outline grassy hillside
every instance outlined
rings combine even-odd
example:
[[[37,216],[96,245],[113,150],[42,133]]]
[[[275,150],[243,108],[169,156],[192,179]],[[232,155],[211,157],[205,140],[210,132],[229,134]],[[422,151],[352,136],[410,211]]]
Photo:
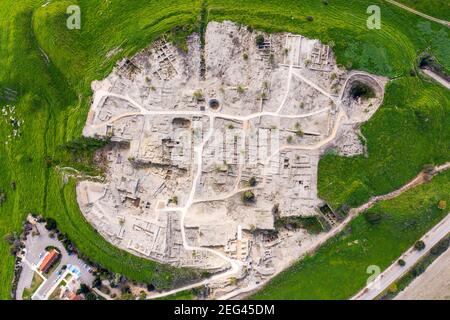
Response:
[[[53,166],[48,166],[48,158],[60,158],[58,146],[80,136],[89,106],[91,81],[105,76],[120,55],[130,54],[147,45],[150,41],[176,25],[195,21],[197,3],[182,1],[160,1],[149,5],[146,0],[124,5],[87,1],[78,2],[82,9],[82,29],[70,31],[66,27],[66,7],[74,1],[57,1],[42,7],[46,1],[31,1],[1,1],[0,6],[0,96],[5,88],[15,89],[19,93],[15,101],[0,100],[0,107],[13,104],[16,108],[16,117],[24,121],[21,138],[5,140],[11,133],[12,127],[3,125],[4,117],[0,129],[0,188],[7,192],[7,201],[0,209],[0,255],[2,262],[0,266],[0,299],[8,299],[13,271],[13,260],[9,253],[9,248],[3,237],[13,231],[20,231],[22,222],[28,212],[36,212],[56,219],[61,230],[69,235],[82,252],[94,261],[115,272],[119,272],[135,280],[153,282],[160,288],[169,287],[187,279],[200,276],[197,272],[172,268],[131,255],[110,245],[85,221],[76,204],[74,181],[65,185]],[[109,51],[121,45],[124,49],[119,55],[108,60],[106,56]],[[17,185],[15,191],[11,186],[12,181]]]
[[[260,291],[250,298],[257,299],[347,299],[359,291],[365,284],[370,275],[365,272],[370,265],[377,265],[383,270],[391,264],[418,239],[448,214],[448,210],[440,210],[437,203],[441,200],[450,201],[450,171],[434,178],[431,183],[413,189],[392,200],[381,202],[377,204],[367,212],[354,219],[344,231],[330,240],[314,254],[304,259],[282,273]],[[377,223],[369,222],[365,215],[370,214],[379,214],[381,218]]]
[[[0,4],[0,94],[0,107],[8,104],[16,107],[16,117],[24,121],[20,137],[10,139],[12,129],[9,121],[0,115],[0,188],[7,192],[7,201],[0,208],[0,238],[10,232],[20,230],[22,221],[28,212],[36,212],[56,218],[60,228],[70,236],[85,254],[105,267],[138,280],[153,281],[164,286],[187,274],[127,254],[109,245],[86,223],[74,200],[74,181],[64,184],[49,159],[59,158],[59,146],[80,136],[89,107],[91,82],[106,76],[119,58],[133,54],[163,33],[178,25],[197,26],[201,5],[201,0],[119,1],[82,0],[74,1],[53,1],[45,6],[47,0],[2,0]],[[339,63],[349,68],[356,68],[391,77],[401,77],[391,87],[385,105],[364,130],[369,142],[369,159],[326,159],[321,163],[320,184],[321,195],[334,204],[347,202],[358,203],[372,193],[387,191],[407,180],[427,162],[449,160],[444,152],[448,146],[448,128],[442,125],[448,121],[448,95],[437,86],[408,76],[418,54],[427,48],[443,65],[446,70],[450,71],[450,48],[448,41],[449,31],[442,26],[436,25],[379,0],[329,0],[326,6],[322,0],[292,0],[287,1],[263,0],[240,1],[236,0],[208,0],[208,19],[221,20],[230,19],[270,31],[291,31],[315,37],[334,45]],[[5,241],[0,241],[0,298],[8,298],[13,270],[13,261]],[[366,7],[374,2],[382,7],[383,23],[381,30],[367,30],[366,25]],[[65,25],[65,11],[69,4],[80,4],[82,16],[82,30],[68,30]],[[4,98],[6,88],[17,91],[17,98],[8,101]],[[413,142],[419,140],[418,146],[403,146],[399,134]],[[439,141],[428,155],[424,148],[426,141]],[[386,181],[381,172],[396,173],[394,181]],[[421,133],[417,135],[418,119],[424,123]],[[395,91],[403,93],[406,99],[397,99]],[[348,186],[363,185],[357,193]],[[341,194],[336,186],[340,184],[345,188]],[[314,21],[308,22],[306,16],[313,16]],[[391,157],[377,164],[385,156]]]
[[[450,20],[450,2],[447,0],[396,0],[399,2],[408,6],[409,7],[429,15],[438,18],[448,21]]]
[[[384,194],[398,188],[415,176],[422,169],[424,164],[441,164],[449,161],[449,152],[450,130],[447,124],[450,123],[450,92],[444,88],[415,77],[406,77],[390,82],[387,88],[384,104],[371,120],[362,126],[362,133],[367,138],[368,157],[358,156],[347,158],[330,154],[321,159],[319,169],[320,175],[318,183],[320,196],[328,201],[336,209],[345,203],[353,207],[357,206],[365,202],[370,196]]]

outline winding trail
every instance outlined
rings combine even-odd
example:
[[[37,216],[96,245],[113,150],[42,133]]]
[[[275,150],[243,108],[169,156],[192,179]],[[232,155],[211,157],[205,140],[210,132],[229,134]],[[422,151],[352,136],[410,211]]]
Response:
[[[155,299],[164,297],[205,285],[218,280],[228,279],[233,276],[237,276],[242,270],[243,262],[230,258],[220,251],[204,247],[196,247],[189,244],[186,236],[185,223],[185,219],[188,212],[192,205],[199,202],[221,200],[228,198],[245,189],[240,190],[237,183],[233,191],[225,196],[214,199],[195,199],[196,192],[202,173],[202,159],[205,146],[215,133],[215,119],[224,119],[243,122],[244,123],[250,120],[266,116],[273,117],[295,119],[305,118],[331,111],[330,107],[326,107],[309,113],[289,115],[283,114],[281,112],[288,96],[293,75],[297,77],[308,85],[314,88],[329,98],[335,103],[338,113],[331,134],[320,142],[312,145],[291,145],[283,146],[269,157],[267,164],[269,164],[271,159],[282,151],[290,149],[318,150],[329,143],[335,138],[342,123],[346,116],[345,112],[340,108],[345,90],[349,80],[355,76],[363,74],[377,81],[377,79],[368,74],[362,73],[350,73],[342,90],[342,94],[338,97],[333,96],[329,93],[297,72],[292,69],[292,60],[289,68],[289,72],[286,79],[288,83],[285,97],[276,112],[260,112],[244,116],[216,113],[209,110],[204,112],[192,111],[164,111],[166,110],[152,111],[148,110],[141,105],[137,101],[126,95],[117,94],[104,90],[97,90],[94,95],[94,99],[90,113],[91,118],[101,103],[108,97],[118,98],[127,101],[140,111],[138,112],[131,112],[120,115],[100,124],[92,125],[93,128],[101,127],[127,117],[134,116],[160,115],[191,116],[209,117],[209,130],[200,143],[194,146],[194,165],[192,169],[193,180],[188,199],[183,207],[169,208],[162,209],[161,211],[179,212],[181,217],[180,219],[182,240],[184,249],[190,251],[201,251],[213,254],[225,261],[230,267],[227,271],[215,275],[209,278],[199,282],[169,291],[149,296],[148,299]],[[334,236],[340,229],[338,228],[331,232],[313,248],[311,250],[319,246],[330,237]],[[242,288],[238,290],[238,294],[249,290],[253,290],[262,285],[262,283],[251,288]],[[221,298],[230,298],[235,295],[231,293]]]
[[[352,220],[362,213],[374,206],[378,202],[395,198],[399,196],[403,193],[427,182],[426,176],[422,171],[418,175],[409,182],[400,188],[390,193],[372,198],[366,203],[356,208],[351,209],[345,220],[343,221],[328,233],[321,236],[320,240],[307,248],[304,255],[310,254],[317,250],[321,246],[330,239],[342,232]],[[257,285],[245,288],[241,288],[222,297],[223,300],[230,299],[239,295],[246,296],[267,284],[271,279]],[[436,166],[430,174],[430,178],[435,176],[440,173],[450,169],[450,161],[442,165]],[[450,223],[450,215],[431,230],[433,230],[445,223]],[[299,260],[292,262],[292,265],[296,263]]]

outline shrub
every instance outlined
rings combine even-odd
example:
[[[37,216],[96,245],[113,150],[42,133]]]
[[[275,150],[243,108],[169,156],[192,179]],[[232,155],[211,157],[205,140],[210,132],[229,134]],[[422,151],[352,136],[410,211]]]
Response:
[[[236,89],[239,94],[243,94],[245,91],[245,87],[242,85],[238,85]]]
[[[402,267],[406,265],[406,263],[403,259],[399,259],[398,261],[398,265],[400,265]]]
[[[90,288],[85,284],[83,283],[79,286],[81,287],[77,290],[77,294],[86,294],[90,292]]]
[[[446,209],[447,205],[446,201],[444,200],[440,200],[442,201],[439,201],[438,205],[439,209],[444,210]]]
[[[419,265],[413,268],[411,272],[414,277],[416,277],[423,273],[425,270],[424,266],[420,264]]]
[[[382,217],[379,213],[369,212],[368,211],[365,215],[365,218],[368,223],[373,225],[376,224],[377,224],[381,221]]]
[[[300,129],[295,132],[296,136],[301,137],[305,136],[304,135],[304,132]]]
[[[2,206],[2,204],[6,202],[7,197],[6,192],[4,192],[1,188],[0,191],[0,206]]]
[[[312,22],[314,19],[315,18],[311,16],[307,16],[306,19],[307,21]]]
[[[50,231],[53,230],[55,230],[57,228],[57,224],[55,220],[52,218],[47,218],[45,226],[46,229]]]
[[[99,288],[102,284],[102,282],[100,278],[98,277],[94,279],[93,284],[92,283],[93,288]]]
[[[264,45],[265,41],[265,40],[264,36],[260,34],[260,36],[259,34],[256,38],[256,45],[260,47]]]
[[[367,99],[375,97],[375,94],[373,90],[370,86],[360,82],[356,82],[354,86],[351,88],[350,93],[351,97],[355,99],[360,98]]]
[[[198,101],[202,101],[204,98],[203,92],[200,90],[198,90],[194,92],[193,95],[195,100]]]
[[[88,300],[97,300],[97,297],[94,293],[90,292],[85,295],[87,301]]]
[[[247,203],[254,202],[256,197],[255,198],[255,194],[251,191],[247,191],[242,194],[242,198],[243,202]]]
[[[248,182],[248,185],[252,187],[255,187],[257,183],[257,181],[255,177],[251,177]]]
[[[392,293],[396,293],[398,290],[398,288],[396,284],[394,283],[390,285],[388,289],[389,292]]]

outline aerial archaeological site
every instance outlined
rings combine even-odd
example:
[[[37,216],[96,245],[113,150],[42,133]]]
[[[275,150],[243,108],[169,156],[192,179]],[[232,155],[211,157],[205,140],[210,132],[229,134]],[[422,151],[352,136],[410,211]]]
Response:
[[[446,260],[450,243],[450,155],[449,150],[450,132],[450,0],[421,1],[405,0],[306,0],[302,1],[170,0],[149,1],[45,0],[1,1],[0,6],[0,232],[0,300],[185,300],[200,304],[207,300],[342,300],[448,299],[450,295],[450,272]],[[178,314],[189,315],[189,308]]]
[[[318,235],[304,229],[276,231],[277,220],[297,218],[317,224],[320,229],[329,230],[338,223],[338,217],[331,211],[320,211],[327,204],[317,196],[318,160],[330,145],[336,146],[340,154],[350,156],[365,153],[358,126],[370,118],[383,101],[385,79],[363,72],[350,72],[338,68],[331,48],[320,41],[289,33],[270,34],[255,32],[244,26],[226,21],[221,23],[211,22],[207,25],[204,47],[197,33],[188,37],[188,52],[184,53],[162,38],[131,58],[120,61],[108,78],[93,83],[94,98],[83,134],[88,137],[110,138],[112,143],[103,153],[109,165],[105,182],[81,181],[77,187],[77,199],[84,216],[109,242],[140,256],[176,266],[200,268],[217,274],[208,285],[214,298],[229,294],[238,288],[251,290],[262,284],[327,237],[326,233]],[[365,100],[351,95],[355,86],[374,88],[374,96]]]

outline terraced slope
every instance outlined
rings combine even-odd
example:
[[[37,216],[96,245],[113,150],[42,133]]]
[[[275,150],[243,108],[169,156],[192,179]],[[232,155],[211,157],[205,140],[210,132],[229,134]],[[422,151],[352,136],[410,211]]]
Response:
[[[12,101],[0,100],[0,106],[7,104],[16,105],[16,117],[24,121],[20,138],[10,139],[12,125],[0,117],[0,188],[7,192],[7,200],[0,208],[0,236],[20,230],[22,221],[28,212],[36,212],[56,218],[60,229],[69,235],[84,254],[105,267],[140,281],[154,282],[162,287],[169,286],[179,279],[198,275],[186,270],[178,272],[155,263],[134,257],[107,244],[85,221],[77,208],[73,181],[65,184],[56,170],[58,163],[89,171],[90,161],[73,157],[58,146],[79,138],[89,107],[91,81],[105,76],[119,58],[134,53],[162,34],[177,26],[183,25],[197,31],[202,1],[165,0],[155,1],[111,1],[89,0],[67,1],[25,0],[20,1],[2,0],[0,6],[0,96],[8,88],[17,91],[17,99]],[[209,0],[206,5],[209,19],[222,20],[229,19],[270,31],[289,31],[319,38],[333,44],[338,60],[342,65],[392,77],[400,78],[391,85],[385,105],[363,131],[369,143],[369,158],[343,159],[331,155],[323,160],[320,167],[320,191],[322,196],[336,206],[345,203],[358,204],[372,194],[392,190],[415,175],[425,163],[448,160],[448,138],[449,96],[437,85],[409,75],[419,53],[427,48],[450,72],[449,30],[379,0],[331,0],[326,3],[320,0],[298,1],[253,0],[249,1],[227,0]],[[13,260],[6,242],[0,241],[0,298],[8,298],[13,271]],[[383,7],[382,30],[366,30],[366,7],[374,3]],[[68,30],[65,25],[67,5],[74,3],[80,4],[82,15],[82,30]],[[313,17],[313,22],[307,21],[307,16]]]

